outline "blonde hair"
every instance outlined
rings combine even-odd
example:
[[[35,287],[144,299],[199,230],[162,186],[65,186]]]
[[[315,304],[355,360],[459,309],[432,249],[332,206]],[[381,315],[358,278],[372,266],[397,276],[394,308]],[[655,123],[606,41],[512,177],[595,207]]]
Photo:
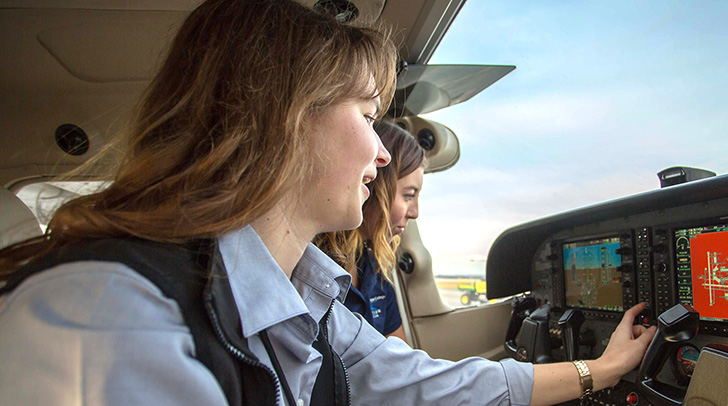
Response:
[[[332,232],[318,235],[314,241],[317,246],[327,253],[351,274],[357,271],[357,264],[366,249],[370,249],[377,265],[375,273],[383,272],[384,278],[391,282],[396,258],[395,252],[400,242],[399,236],[393,236],[390,221],[391,206],[397,191],[397,181],[425,165],[425,157],[424,150],[410,133],[395,124],[383,121],[375,125],[375,129],[392,157],[388,166],[379,169],[377,177],[370,185],[371,196],[363,205],[364,219],[362,226],[354,230]],[[366,230],[372,230],[372,236],[365,235]],[[375,224],[366,224],[372,220]]]
[[[0,251],[0,268],[6,273],[54,248],[90,238],[133,237],[162,242],[184,243],[197,238],[214,237],[248,224],[270,209],[294,186],[305,182],[312,169],[315,156],[307,145],[308,126],[328,107],[348,99],[381,97],[384,112],[393,95],[396,70],[396,50],[386,29],[348,26],[289,0],[208,0],[190,14],[175,37],[165,61],[141,101],[112,185],[106,190],[68,202],[55,213],[44,236]],[[378,94],[372,94],[370,81],[373,77]]]

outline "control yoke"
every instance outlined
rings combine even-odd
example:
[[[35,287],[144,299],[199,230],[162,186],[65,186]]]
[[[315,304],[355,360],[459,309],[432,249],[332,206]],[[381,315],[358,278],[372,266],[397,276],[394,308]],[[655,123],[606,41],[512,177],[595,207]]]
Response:
[[[639,392],[650,402],[655,405],[668,405],[673,406],[682,405],[685,394],[684,390],[658,381],[656,378],[672,351],[682,342],[689,340],[697,334],[699,325],[699,313],[691,306],[684,304],[677,304],[663,313],[658,318],[658,330],[647,350],[639,370],[638,387]]]
[[[549,332],[549,315],[551,308],[551,304],[545,304],[527,314],[527,311],[518,312],[518,310],[525,308],[532,308],[536,302],[528,297],[524,299],[524,303],[519,303],[513,302],[513,309],[505,344],[506,351],[518,361],[527,361],[539,364],[552,362],[551,351],[551,344]],[[516,336],[520,337],[516,344]]]
[[[516,358],[518,347],[515,340],[520,330],[524,320],[536,309],[538,305],[536,299],[532,296],[519,296],[513,298],[511,305],[512,305],[512,310],[506,336],[504,347],[509,356]]]
[[[585,317],[581,311],[577,309],[568,309],[563,314],[558,323],[562,333],[562,340],[564,351],[565,361],[574,361],[578,358],[580,327],[585,322]]]
[[[543,364],[554,362],[550,352],[552,348],[549,331],[549,317],[551,309],[551,304],[544,304],[534,311],[524,320],[516,359],[522,361],[530,361],[537,364]]]

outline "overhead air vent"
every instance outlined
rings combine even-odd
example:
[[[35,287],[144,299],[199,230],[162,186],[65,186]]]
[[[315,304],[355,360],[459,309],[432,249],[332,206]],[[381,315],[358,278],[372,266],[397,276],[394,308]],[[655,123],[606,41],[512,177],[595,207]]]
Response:
[[[432,130],[428,128],[423,128],[418,132],[417,137],[418,142],[421,147],[426,151],[430,151],[435,147],[436,139],[434,134]]]
[[[359,16],[359,10],[354,4],[347,0],[318,0],[313,7],[314,10],[322,14],[333,16],[341,23],[347,23],[352,21]]]
[[[385,0],[295,0],[302,4],[320,13],[329,15],[344,23],[349,23],[354,22],[358,24],[368,24],[378,21],[384,8]]]
[[[55,130],[55,139],[58,146],[69,155],[78,156],[85,154],[89,148],[89,139],[85,132],[78,126],[71,124],[62,124]]]

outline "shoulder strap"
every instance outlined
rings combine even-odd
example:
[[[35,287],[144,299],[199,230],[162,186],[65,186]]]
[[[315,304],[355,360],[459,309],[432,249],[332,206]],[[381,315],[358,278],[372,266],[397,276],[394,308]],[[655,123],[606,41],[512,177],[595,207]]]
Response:
[[[289,385],[285,376],[285,374],[279,362],[271,343],[266,330],[262,330],[258,334],[263,344],[278,377],[279,382],[282,387],[288,405],[292,406],[296,406],[297,404],[293,396]]]
[[[350,405],[349,387],[348,377],[343,363],[331,346],[328,340],[328,319],[333,307],[333,301],[332,305],[319,323],[319,334],[312,346],[322,354],[322,364],[314,386],[311,398],[311,406],[327,405],[346,406]]]
[[[322,363],[313,388],[310,404],[314,406],[323,405],[349,406],[349,397],[348,382],[343,364],[328,342],[327,322],[331,307],[319,323],[319,333],[312,346],[322,354]],[[278,377],[288,404],[297,405],[289,386],[266,331],[262,330],[259,335]]]

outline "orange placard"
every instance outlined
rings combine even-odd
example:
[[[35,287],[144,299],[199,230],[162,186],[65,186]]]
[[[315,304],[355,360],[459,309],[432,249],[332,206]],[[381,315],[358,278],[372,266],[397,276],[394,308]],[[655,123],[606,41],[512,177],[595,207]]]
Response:
[[[691,264],[693,292],[693,306],[699,312],[701,317],[711,318],[728,319],[728,232],[700,233],[690,241]]]

